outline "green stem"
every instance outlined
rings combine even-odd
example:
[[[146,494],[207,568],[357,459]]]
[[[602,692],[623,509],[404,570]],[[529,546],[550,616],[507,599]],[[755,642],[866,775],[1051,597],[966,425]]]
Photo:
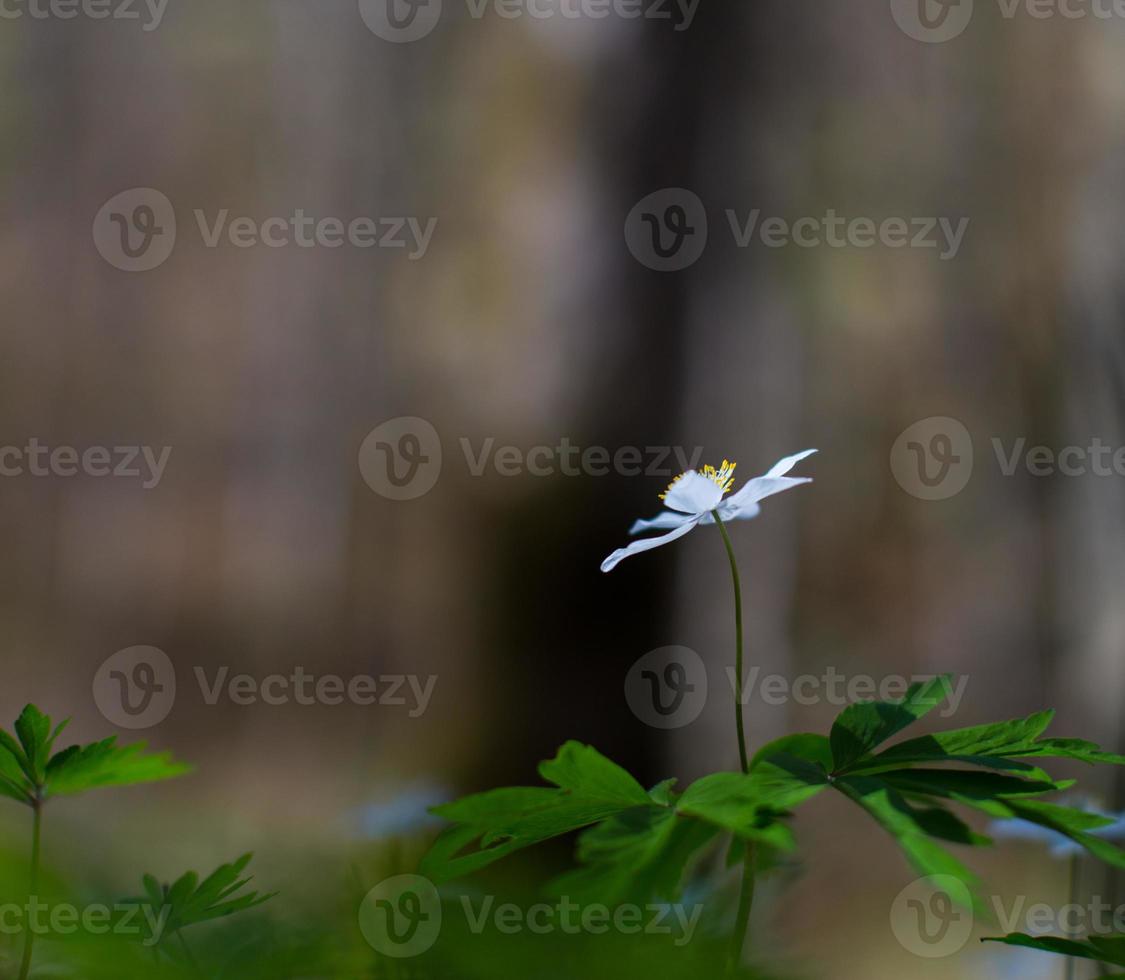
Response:
[[[713,514],[720,531],[728,555],[734,591],[736,636],[735,695],[735,711],[738,746],[741,769],[743,773],[749,773],[749,764],[747,755],[743,715],[743,624],[742,597],[740,577],[734,550],[724,523],[716,509]]]
[[[176,935],[180,943],[188,963],[193,972],[199,973],[199,965],[186,939],[181,931],[177,929]]]
[[[734,592],[736,640],[735,687],[735,713],[738,747],[741,770],[745,774],[749,774],[750,768],[746,745],[743,711],[744,639],[741,580],[734,549],[724,523],[717,509],[713,514],[722,537],[729,561]],[[755,891],[755,846],[749,842],[744,842],[745,850],[738,908],[728,961],[728,971],[732,976],[741,963],[747,938]]]
[[[37,799],[32,805],[34,814],[30,874],[29,896],[33,899],[37,897],[40,857],[41,826],[42,804],[41,800]],[[24,946],[19,976],[19,980],[27,980],[31,965],[35,933],[28,927],[25,932]]]
[[[1070,859],[1069,878],[1069,901],[1071,905],[1076,904],[1079,880],[1079,873],[1080,867],[1078,855],[1072,855]],[[1067,956],[1065,960],[1065,980],[1074,980],[1077,965],[1075,957]],[[1076,935],[1068,935],[1068,938],[1075,939],[1080,938]]]
[[[741,964],[749,928],[749,921],[755,894],[755,848],[752,843],[746,842],[738,909],[729,953],[728,970],[732,975]]]

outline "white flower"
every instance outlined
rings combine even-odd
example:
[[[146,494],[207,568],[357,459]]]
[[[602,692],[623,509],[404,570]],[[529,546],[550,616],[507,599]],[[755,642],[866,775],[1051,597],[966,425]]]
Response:
[[[609,572],[627,557],[659,547],[682,537],[701,524],[714,524],[716,510],[723,521],[752,519],[760,513],[759,500],[812,481],[807,478],[794,478],[785,476],[797,463],[818,451],[810,450],[781,460],[765,475],[748,481],[739,491],[730,497],[725,497],[733,487],[735,464],[725,460],[719,470],[707,465],[702,472],[691,470],[677,478],[662,497],[667,509],[653,519],[636,521],[629,533],[635,535],[644,531],[672,529],[666,535],[642,539],[614,552],[601,565],[602,572]]]

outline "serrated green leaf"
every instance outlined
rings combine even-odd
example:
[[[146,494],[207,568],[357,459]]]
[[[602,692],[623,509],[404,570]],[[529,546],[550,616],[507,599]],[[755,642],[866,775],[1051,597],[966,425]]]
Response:
[[[158,907],[163,903],[164,897],[163,891],[155,877],[149,874],[145,874],[142,879],[146,897],[150,903]]]
[[[663,806],[672,806],[678,795],[674,789],[678,782],[676,779],[669,779],[661,782],[654,787],[648,792],[653,801]]]
[[[1021,819],[1038,825],[1069,838],[1100,859],[1118,868],[1125,868],[1125,851],[1105,839],[1095,836],[1089,832],[1111,825],[1115,820],[1093,813],[1047,802],[1023,799],[983,800],[958,797],[959,801],[982,811],[997,819]]]
[[[169,886],[165,902],[173,907],[182,905],[195,890],[198,883],[198,875],[194,872],[188,871]]]
[[[949,875],[963,882],[977,902],[977,879],[959,860],[935,842],[931,832],[934,828],[933,819],[914,809],[900,794],[878,777],[842,777],[833,784],[842,792],[870,814],[883,828],[895,838],[913,868],[922,876]],[[978,903],[975,910],[987,914],[987,910],[982,903]]]
[[[46,768],[44,784],[45,796],[71,795],[95,788],[132,785],[174,778],[191,771],[191,767],[174,761],[169,753],[146,753],[145,743],[137,743],[127,746],[117,746],[115,737],[84,746],[73,746],[53,756]]]
[[[639,783],[624,769],[611,761],[591,747],[571,740],[563,745],[554,759],[540,763],[539,772],[543,780],[592,800],[596,799],[622,807],[650,805],[653,800]]]
[[[1053,954],[1079,958],[1125,967],[1125,936],[1096,936],[1083,941],[1045,936],[1034,937],[1020,933],[1014,933],[1006,936],[985,938],[981,942],[998,943],[1036,950]]]
[[[938,733],[909,740],[895,745],[878,754],[866,764],[855,767],[855,771],[869,771],[876,767],[899,766],[940,761],[964,761],[994,757],[1007,757],[1031,748],[1053,720],[1053,711],[1043,711],[1025,718]]]
[[[34,773],[21,746],[8,732],[0,728],[0,773],[7,779],[20,786],[31,785],[34,781]]]
[[[631,808],[652,808],[663,804],[648,793],[631,775],[592,748],[576,742],[565,743],[555,758],[540,765],[541,776],[559,788],[511,788],[489,791],[434,808],[433,812],[455,824],[440,835],[422,862],[422,872],[440,882],[476,872],[518,850],[590,826]]]
[[[482,827],[474,824],[460,824],[445,829],[438,836],[420,863],[420,872],[439,884],[473,874],[513,853],[535,843],[531,841],[510,840],[494,843],[490,846],[479,846],[483,832]]]
[[[11,779],[6,776],[0,776],[0,795],[7,797],[21,803],[28,804],[32,803],[32,798],[23,788],[21,783]]]
[[[1086,740],[1069,738],[1039,740],[1025,748],[1009,754],[1022,757],[1065,758],[1074,759],[1092,764],[1125,765],[1125,756],[1106,752],[1095,743]]]
[[[555,804],[559,798],[559,790],[545,787],[505,787],[467,796],[449,803],[438,805],[430,808],[430,812],[452,823],[488,824],[509,818],[513,814],[521,814],[547,808]]]
[[[937,796],[942,798],[965,797],[976,799],[988,799],[1040,795],[1057,792],[1066,787],[1051,781],[1035,781],[991,772],[945,769],[903,769],[883,772],[878,777],[901,793]]]
[[[789,811],[817,794],[829,785],[827,776],[819,766],[802,759],[777,753],[766,760],[759,760],[750,774],[718,773],[703,778],[692,784],[676,804],[677,812],[710,822],[745,839],[759,841],[781,850],[791,850],[794,846],[791,831],[778,820]]]
[[[626,902],[642,904],[653,899],[676,901],[688,863],[698,851],[709,844],[719,832],[718,828],[704,822],[679,816],[671,810],[649,807],[625,811],[585,831],[579,838],[577,856],[582,866],[556,879],[551,888],[553,894],[567,897],[581,904],[599,903],[613,906]]]
[[[137,903],[150,905],[155,920],[164,922],[161,941],[178,933],[184,928],[234,914],[259,905],[274,897],[277,893],[261,894],[252,891],[233,898],[251,879],[240,877],[253,856],[246,853],[234,862],[222,865],[201,881],[195,872],[186,872],[170,886],[162,889],[153,875],[144,875],[143,882],[147,898]]]
[[[26,705],[14,726],[18,740],[0,728],[0,795],[34,806],[52,796],[70,795],[101,786],[120,786],[171,778],[190,771],[190,767],[174,762],[168,754],[146,754],[143,743],[122,747],[117,746],[114,738],[82,746],[72,746],[56,754],[51,754],[55,742],[68,724],[68,719],[52,727],[52,720],[34,705]]]
[[[949,695],[952,688],[952,676],[944,675],[911,686],[901,701],[870,701],[850,705],[837,717],[830,734],[830,743],[833,756],[833,769],[837,772],[844,770],[866,756],[881,744],[940,705]]]
[[[930,836],[946,842],[976,847],[989,846],[993,843],[992,839],[977,833],[950,811],[943,807],[931,804],[923,807],[911,807],[912,816],[920,828]]]
[[[829,739],[823,735],[806,733],[788,735],[768,743],[757,752],[750,763],[750,768],[752,772],[760,763],[778,755],[789,756],[820,766],[825,773],[830,772],[833,767],[833,755]]]
[[[40,711],[34,704],[27,704],[15,722],[15,731],[30,766],[32,777],[38,781],[42,780],[49,752],[49,742],[51,731],[51,719]]]

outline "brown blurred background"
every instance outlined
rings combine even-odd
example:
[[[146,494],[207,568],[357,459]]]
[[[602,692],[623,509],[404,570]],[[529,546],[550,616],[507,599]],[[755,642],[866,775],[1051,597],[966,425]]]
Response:
[[[772,673],[906,674],[948,670],[968,677],[958,725],[1058,706],[1060,730],[1122,749],[1125,477],[1002,475],[991,444],[1125,446],[1122,182],[1125,177],[1125,21],[1004,16],[995,2],[978,0],[972,24],[948,43],[921,43],[900,30],[885,0],[704,0],[687,30],[670,21],[483,15],[448,0],[435,31],[413,43],[392,43],[367,28],[354,0],[171,0],[161,22],[30,17],[0,21],[4,328],[0,333],[0,445],[173,447],[162,481],[146,491],[136,479],[23,475],[0,478],[0,616],[5,648],[4,719],[32,699],[89,739],[112,730],[90,696],[96,668],[117,649],[156,645],[177,665],[176,709],[144,737],[200,765],[193,779],[136,797],[98,799],[96,819],[155,844],[154,812],[192,855],[334,838],[352,809],[423,780],[458,791],[533,778],[534,765],[568,737],[584,739],[652,780],[735,764],[728,695],[719,681],[732,656],[729,583],[718,536],[706,530],[604,577],[597,568],[635,519],[655,514],[666,478],[472,475],[459,441],[500,446],[704,447],[706,463],[736,458],[744,478],[807,446],[822,450],[800,470],[816,484],[767,503],[762,519],[734,530],[746,582],[751,662]],[[912,876],[890,842],[840,802],[798,822],[810,868],[758,906],[763,947],[813,976],[1002,976],[1014,956],[979,951],[929,964],[900,949],[887,926],[892,899]],[[264,675],[300,666],[313,673],[438,675],[432,703],[418,719],[395,707],[205,704],[193,668]],[[438,219],[429,250],[205,247],[192,211],[239,216],[408,216]],[[969,217],[962,249],[947,261],[930,249],[735,246],[725,211],[768,216]],[[713,694],[697,723],[669,734],[644,727],[625,705],[622,678],[639,655],[670,643],[695,648],[709,665]],[[916,499],[897,485],[888,460],[900,431],[933,415],[959,418],[975,439],[975,473],[964,491],[940,503]],[[435,488],[417,501],[392,502],[370,489],[356,462],[364,437],[381,422],[406,415],[427,419],[440,434],[445,460]],[[107,200],[131,188],[156,188],[174,203],[179,234],[171,257],[144,274],[117,269],[95,249],[91,223]],[[688,188],[705,203],[711,234],[701,259],[680,272],[652,271],[630,254],[622,228],[637,202],[661,188]],[[751,702],[752,739],[829,726],[836,707]],[[1037,851],[982,862],[996,882],[1057,896],[1065,875]],[[1105,802],[1124,802],[1094,777]]]

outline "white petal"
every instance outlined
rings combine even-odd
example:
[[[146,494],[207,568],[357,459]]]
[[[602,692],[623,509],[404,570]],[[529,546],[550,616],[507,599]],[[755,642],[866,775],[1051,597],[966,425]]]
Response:
[[[642,539],[635,541],[626,547],[616,551],[602,563],[601,568],[603,572],[612,571],[621,561],[630,556],[654,549],[669,543],[685,535],[695,528],[698,523],[698,519],[689,519],[688,521],[668,534],[660,537]]]
[[[721,504],[719,508],[720,515],[724,521],[737,520],[749,520],[758,516],[762,510],[758,503],[753,502],[745,506],[740,506],[732,499]],[[714,518],[707,514],[705,519],[700,523],[714,523]]]
[[[726,501],[720,513],[726,518],[728,509],[732,518],[741,517],[742,512],[757,505],[761,500],[776,494],[813,481],[808,478],[770,477],[759,477],[749,481],[735,494]]]
[[[783,476],[789,472],[796,464],[818,452],[815,448],[780,460],[765,476],[776,477]]]
[[[664,500],[665,506],[674,510],[693,515],[698,515],[713,510],[723,498],[723,491],[716,483],[695,471],[689,471],[677,480],[666,495]]]
[[[747,519],[758,515],[753,508],[755,504],[768,497],[812,481],[808,478],[793,478],[784,476],[799,462],[818,451],[810,450],[781,460],[764,476],[755,478],[747,482],[741,489],[726,500],[720,512],[724,519]]]
[[[629,531],[629,535],[636,535],[649,530],[661,530],[675,528],[694,518],[690,515],[672,511],[664,511],[652,519],[636,521]]]

